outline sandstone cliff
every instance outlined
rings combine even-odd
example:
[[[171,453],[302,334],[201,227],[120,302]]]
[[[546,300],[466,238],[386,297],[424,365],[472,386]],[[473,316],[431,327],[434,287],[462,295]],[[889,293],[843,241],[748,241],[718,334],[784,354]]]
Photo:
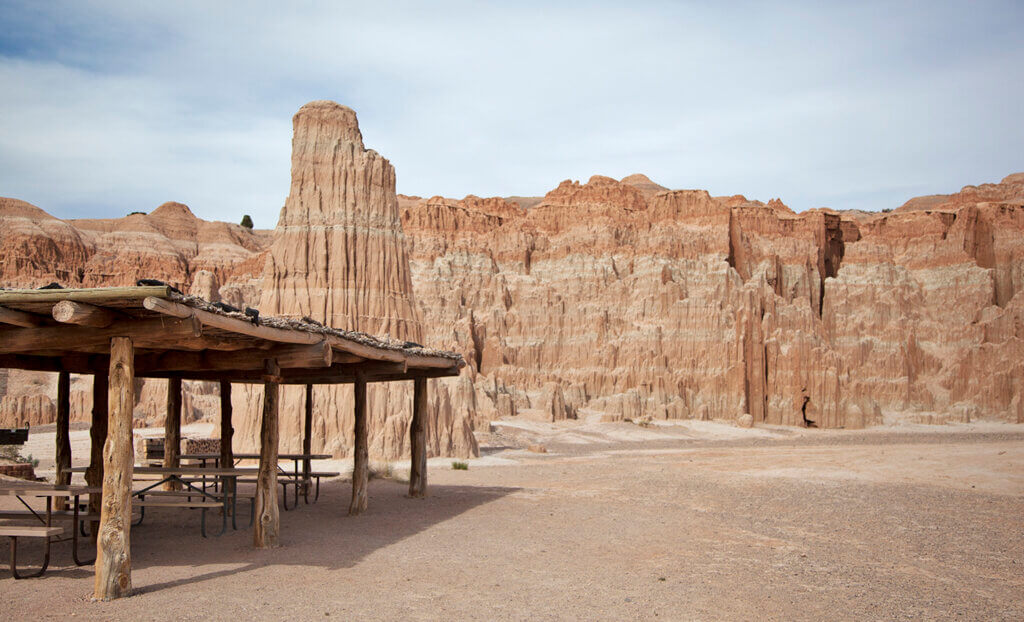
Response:
[[[160,278],[201,295],[260,307],[266,314],[309,315],[329,323],[458,350],[470,364],[460,378],[431,382],[431,406],[440,423],[431,433],[431,454],[471,455],[476,449],[468,428],[483,429],[496,417],[522,416],[550,421],[577,417],[733,419],[746,412],[757,422],[849,428],[899,420],[935,422],[987,419],[1024,422],[1024,174],[947,195],[913,199],[889,214],[819,210],[796,214],[778,200],[762,203],[739,196],[715,197],[701,190],[666,190],[641,175],[617,180],[596,176],[584,184],[568,180],[540,199],[396,197],[393,167],[364,146],[352,110],[320,102],[296,114],[292,188],[273,238],[232,225],[200,221],[180,204],[166,204],[151,214],[101,221],[61,221],[24,202],[0,198],[0,285],[121,285],[142,277]],[[52,380],[16,372],[0,375],[0,425],[52,419]],[[371,392],[373,454],[394,457],[407,451],[408,389],[397,386]],[[317,389],[316,427],[323,449],[345,455],[351,442],[350,399],[345,389]],[[162,421],[162,388],[155,384],[140,391],[137,418],[152,425]],[[197,383],[189,389],[190,417],[217,419],[212,388]],[[299,397],[290,394],[283,419],[284,448],[299,446]],[[88,384],[84,378],[73,383],[73,417],[87,418]],[[240,414],[240,442],[255,442],[254,420]],[[255,406],[254,397],[237,392],[236,413]]]

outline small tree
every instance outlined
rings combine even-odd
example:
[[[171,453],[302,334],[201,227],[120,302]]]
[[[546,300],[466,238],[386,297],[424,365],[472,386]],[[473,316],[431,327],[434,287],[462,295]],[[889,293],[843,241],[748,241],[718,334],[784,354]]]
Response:
[[[241,220],[240,225],[251,230],[253,227],[253,222],[249,214],[244,214]]]

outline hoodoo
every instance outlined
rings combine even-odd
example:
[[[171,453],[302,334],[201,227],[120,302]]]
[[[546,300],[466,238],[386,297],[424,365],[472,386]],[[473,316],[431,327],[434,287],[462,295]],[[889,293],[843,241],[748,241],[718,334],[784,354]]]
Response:
[[[354,110],[330,101],[314,101],[302,107],[293,118],[291,185],[264,267],[260,311],[272,315],[313,319],[328,325],[411,342],[422,342],[423,330],[415,302],[405,238],[399,217],[394,168],[386,158],[364,146]],[[412,386],[370,386],[366,392],[370,455],[392,458],[408,451],[408,433]],[[312,424],[322,445],[312,449],[347,455],[352,447],[352,387],[318,387],[315,392]],[[437,428],[428,430],[427,444],[435,454],[476,455],[476,443],[466,417],[453,420],[443,391],[430,407],[441,414]],[[303,423],[300,416],[282,417],[282,448],[297,451]],[[303,413],[304,393],[300,388],[281,391],[281,413]],[[253,447],[258,437],[257,409],[250,403],[239,441]]]

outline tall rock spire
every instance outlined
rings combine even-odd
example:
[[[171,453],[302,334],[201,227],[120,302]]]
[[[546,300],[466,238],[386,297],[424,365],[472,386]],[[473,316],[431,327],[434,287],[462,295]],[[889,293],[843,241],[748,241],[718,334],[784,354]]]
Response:
[[[414,298],[408,254],[398,209],[394,169],[385,157],[364,147],[355,112],[332,101],[314,101],[302,107],[293,118],[291,185],[264,268],[260,311],[267,315],[300,317],[307,316],[334,327],[422,343],[423,328]],[[410,383],[373,384],[367,391],[371,456],[394,459],[409,452],[408,434],[412,395]],[[432,380],[427,431],[428,452],[433,455],[473,456],[478,453],[464,400],[454,409],[449,386]],[[314,389],[313,450],[347,456],[353,443],[353,400],[351,387],[328,384]],[[293,386],[281,390],[281,448],[286,451],[297,451],[303,434],[301,416],[304,391]],[[244,392],[246,401],[239,440],[243,446],[254,447],[259,435],[259,391]]]
[[[307,316],[335,327],[414,341],[422,340],[422,328],[414,302],[409,263],[399,215],[393,165],[375,151],[365,149],[354,110],[330,101],[314,101],[302,107],[293,118],[291,186],[265,267],[261,311],[270,315]]]

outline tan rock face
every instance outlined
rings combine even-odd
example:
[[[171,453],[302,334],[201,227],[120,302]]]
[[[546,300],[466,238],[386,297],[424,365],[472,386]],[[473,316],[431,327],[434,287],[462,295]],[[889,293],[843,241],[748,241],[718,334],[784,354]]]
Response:
[[[399,218],[394,169],[384,157],[364,147],[355,112],[332,102],[315,101],[302,107],[293,118],[292,183],[265,265],[260,311],[271,315],[309,317],[333,326],[422,343],[423,329],[414,297],[405,238]],[[367,392],[371,456],[393,459],[407,453],[412,394],[409,383],[370,386]],[[437,425],[428,429],[428,451],[436,455],[476,456],[477,450],[470,424],[472,404],[456,395],[457,410],[453,410],[451,391],[463,386],[458,383],[442,386],[435,382],[430,391],[430,409],[435,413]],[[353,441],[352,393],[349,387],[318,387],[314,392],[314,450],[347,456]],[[260,394],[249,392],[241,416],[239,442],[253,448],[258,443]],[[282,417],[282,448],[297,451],[302,437],[301,418]],[[281,396],[281,412],[301,413],[304,393],[300,387],[285,387]]]
[[[633,177],[620,182],[597,176],[585,184],[566,181],[528,211],[513,203],[483,209],[475,196],[462,201],[439,198],[404,202],[402,220],[412,244],[413,280],[429,342],[459,350],[467,357],[476,394],[477,430],[484,420],[519,412],[539,414],[537,393],[552,383],[562,387],[568,406],[603,411],[608,418],[734,418],[748,412],[755,422],[857,428],[907,413],[928,413],[928,421],[963,420],[966,410],[983,418],[1022,420],[1021,315],[1024,227],[1019,175],[961,193],[938,210],[898,210],[892,214],[853,214],[816,210],[797,215],[777,200],[765,204],[738,197],[713,197],[702,191],[652,191],[648,180]]]
[[[476,452],[471,430],[485,430],[493,418],[519,416],[556,420],[594,413],[608,420],[685,418],[733,420],[745,413],[756,423],[858,428],[900,418],[934,423],[988,419],[1024,421],[1024,174],[965,189],[954,195],[917,198],[891,213],[793,212],[778,200],[765,203],[693,190],[667,191],[643,176],[566,181],[543,198],[396,197],[393,170],[385,158],[365,149],[352,110],[318,101],[296,114],[292,187],[271,247],[268,234],[196,219],[183,205],[168,204],[150,214],[109,221],[60,221],[19,200],[0,201],[0,273],[6,286],[36,286],[56,280],[69,284],[124,284],[140,277],[158,277],[235,305],[259,306],[267,314],[306,315],[337,325],[461,351],[470,365],[459,378],[430,382],[431,408],[438,424],[428,431],[430,453],[469,456]],[[378,458],[406,453],[410,389],[397,385],[370,391],[371,449]],[[346,389],[317,388],[314,430],[320,449],[344,456],[351,445],[351,392]],[[54,383],[0,379],[0,420],[47,421]],[[282,448],[299,448],[301,391],[283,396]],[[238,390],[239,441],[254,445],[256,396]],[[188,416],[217,419],[215,393],[199,385],[189,388]],[[162,420],[162,388],[140,388],[136,416],[151,423]],[[88,413],[86,384],[73,383],[73,413]]]

